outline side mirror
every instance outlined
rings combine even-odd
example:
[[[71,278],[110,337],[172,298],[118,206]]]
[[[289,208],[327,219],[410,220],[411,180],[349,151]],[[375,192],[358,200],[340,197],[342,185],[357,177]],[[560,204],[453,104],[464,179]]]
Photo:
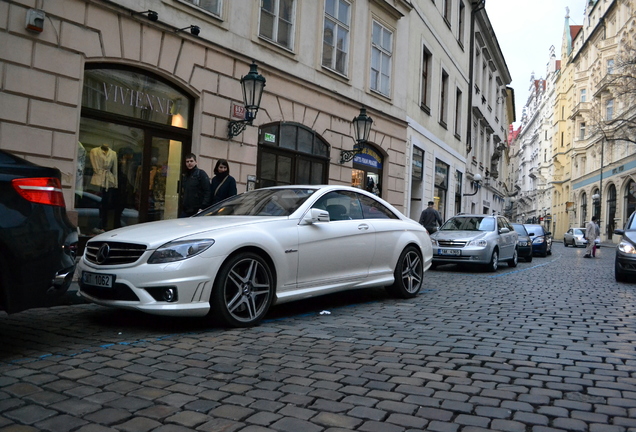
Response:
[[[614,232],[614,234],[620,235],[624,235],[625,231],[622,229],[615,229]]]
[[[531,237],[533,237],[535,235],[534,232],[528,232],[528,236]]]
[[[308,225],[313,224],[319,222],[329,222],[330,220],[329,213],[325,210],[318,209],[316,208],[312,208],[305,214],[302,220],[302,223]]]
[[[552,233],[548,231],[544,234],[547,236],[550,236]]]
[[[499,233],[502,234],[509,233],[510,231],[509,229],[504,227],[499,230]]]

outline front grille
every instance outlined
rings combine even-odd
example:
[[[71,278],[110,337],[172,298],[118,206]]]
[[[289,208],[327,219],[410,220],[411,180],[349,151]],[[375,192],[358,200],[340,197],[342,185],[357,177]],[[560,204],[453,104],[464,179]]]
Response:
[[[99,265],[109,265],[128,264],[136,262],[142,256],[146,249],[145,245],[126,243],[114,242],[97,241],[93,242],[89,242],[86,247],[86,259],[90,262]],[[106,245],[107,247],[101,248]]]
[[[437,240],[439,246],[444,247],[463,247],[465,246],[467,242],[463,241],[445,240]]]
[[[135,293],[126,285],[121,283],[115,283],[114,288],[104,288],[88,286],[80,283],[80,290],[93,297],[98,299],[107,300],[139,301],[139,299]]]

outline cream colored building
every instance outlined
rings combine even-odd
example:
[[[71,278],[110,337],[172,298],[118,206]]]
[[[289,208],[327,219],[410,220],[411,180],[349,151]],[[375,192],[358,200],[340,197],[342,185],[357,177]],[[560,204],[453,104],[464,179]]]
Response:
[[[276,0],[267,3],[248,0],[161,0],[149,1],[127,0],[1,0],[0,9],[0,147],[42,165],[55,166],[61,170],[67,208],[83,234],[90,234],[101,222],[108,230],[120,220],[112,209],[120,204],[127,223],[178,217],[179,188],[184,156],[192,151],[198,158],[199,166],[210,175],[217,160],[227,159],[240,191],[273,184],[306,183],[350,184],[366,188],[372,179],[382,197],[403,210],[407,201],[406,166],[408,80],[405,66],[409,61],[409,31],[410,2],[405,0],[338,0],[330,1]],[[267,82],[255,120],[236,136],[228,137],[229,123],[244,118],[240,79],[249,73],[252,61]],[[352,120],[363,108],[374,121],[369,140],[352,160],[341,162],[341,152],[354,149]],[[106,219],[99,212],[108,205]]]
[[[434,202],[444,220],[461,212],[491,213],[504,211],[506,187],[499,176],[505,166],[508,126],[513,120],[513,92],[508,86],[511,80],[506,64],[496,39],[482,1],[454,0],[435,2],[428,0],[417,0],[412,2],[409,48],[408,78],[409,96],[407,101],[408,143],[407,180],[408,188],[405,206],[411,218],[417,219],[429,200]],[[478,185],[472,182],[478,173],[484,180]]]
[[[583,27],[573,43],[570,61],[574,70],[573,96],[575,101],[569,125],[573,131],[571,221],[573,225],[582,226],[594,215],[600,218],[601,240],[618,242],[618,237],[612,234],[615,228],[621,228],[630,214],[636,209],[636,155],[634,143],[621,139],[624,129],[616,119],[633,120],[635,115],[633,100],[634,94],[625,93],[615,79],[623,74],[634,75],[634,69],[625,69],[620,66],[626,55],[633,59],[634,33],[636,29],[636,4],[633,0],[589,1]]]

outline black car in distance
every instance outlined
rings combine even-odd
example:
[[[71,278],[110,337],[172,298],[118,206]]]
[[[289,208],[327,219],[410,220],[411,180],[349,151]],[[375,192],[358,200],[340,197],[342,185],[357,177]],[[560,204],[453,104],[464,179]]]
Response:
[[[19,312],[30,308],[52,306],[58,303],[60,298],[67,290],[71,283],[75,269],[75,259],[78,237],[77,230],[68,219],[61,184],[61,172],[55,168],[39,166],[5,151],[0,150],[0,309],[10,313]]]

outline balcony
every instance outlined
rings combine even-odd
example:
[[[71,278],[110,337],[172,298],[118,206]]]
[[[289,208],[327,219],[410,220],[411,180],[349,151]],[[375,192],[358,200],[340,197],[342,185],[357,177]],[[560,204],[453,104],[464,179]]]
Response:
[[[571,115],[570,115],[569,119],[574,119],[575,117],[583,115],[585,113],[589,112],[591,106],[590,102],[579,102],[579,103],[575,105]]]

